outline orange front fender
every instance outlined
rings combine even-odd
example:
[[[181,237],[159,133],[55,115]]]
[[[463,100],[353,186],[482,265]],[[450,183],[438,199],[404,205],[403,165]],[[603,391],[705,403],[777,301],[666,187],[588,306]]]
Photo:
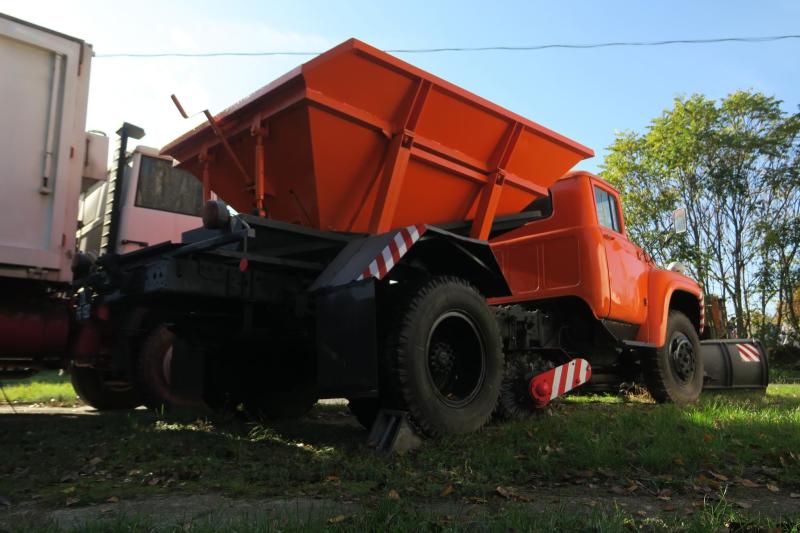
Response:
[[[648,283],[648,312],[646,321],[640,329],[637,337],[638,341],[650,343],[659,347],[663,346],[666,341],[667,322],[671,304],[675,308],[687,314],[700,333],[703,296],[702,289],[695,281],[679,273],[667,270],[657,269],[650,273]],[[693,306],[686,306],[689,300],[693,300]],[[675,295],[676,301],[672,302]]]

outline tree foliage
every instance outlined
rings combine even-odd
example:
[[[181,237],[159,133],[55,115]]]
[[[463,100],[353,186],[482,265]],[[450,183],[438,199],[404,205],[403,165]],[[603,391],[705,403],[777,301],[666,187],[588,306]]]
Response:
[[[800,288],[800,113],[787,113],[776,98],[752,91],[738,91],[719,101],[711,100],[701,95],[675,99],[672,107],[653,120],[644,133],[626,131],[618,134],[604,162],[602,176],[619,189],[626,212],[626,224],[630,237],[663,264],[670,260],[681,260],[707,292],[721,295],[734,318],[736,334],[742,336],[757,335],[767,321],[763,318],[773,314],[779,330],[785,322],[796,332],[800,332],[798,292]],[[685,236],[666,243],[664,236],[669,232],[672,210],[685,206],[689,230]]]

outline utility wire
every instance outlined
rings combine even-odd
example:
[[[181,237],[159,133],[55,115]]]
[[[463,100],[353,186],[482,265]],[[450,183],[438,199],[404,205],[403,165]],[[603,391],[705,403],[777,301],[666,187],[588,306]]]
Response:
[[[390,53],[410,53],[475,52],[506,51],[534,51],[550,49],[589,49],[619,47],[648,47],[683,44],[693,45],[725,43],[761,43],[785,40],[800,39],[800,35],[786,35],[751,37],[732,37],[697,39],[678,39],[672,40],[616,42],[573,44],[548,44],[525,46],[448,47],[434,48],[408,48],[388,49],[383,51]],[[296,56],[315,56],[323,52],[315,51],[282,51],[238,52],[224,52],[187,53],[181,52],[135,53],[118,53],[96,54],[96,58],[148,58],[171,57],[199,58],[218,57]]]

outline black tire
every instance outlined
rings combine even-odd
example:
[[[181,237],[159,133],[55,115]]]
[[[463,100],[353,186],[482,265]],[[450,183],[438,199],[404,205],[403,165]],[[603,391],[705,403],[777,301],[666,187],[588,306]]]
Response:
[[[438,277],[427,280],[407,294],[408,298],[397,310],[397,314],[388,329],[389,333],[385,356],[395,380],[393,397],[400,399],[401,407],[409,411],[413,422],[426,434],[433,437],[477,431],[489,421],[496,407],[503,375],[503,355],[498,327],[494,316],[482,295],[466,281],[453,277]]]
[[[681,405],[692,403],[698,399],[702,391],[704,370],[698,335],[690,320],[680,311],[670,311],[668,316],[666,342],[662,347],[643,356],[642,364],[645,381],[652,397],[659,403],[672,402]]]
[[[357,420],[365,429],[370,430],[372,427],[376,419],[381,407],[380,398],[355,398],[348,401],[348,408]]]
[[[134,377],[134,382],[142,397],[143,402],[148,408],[156,410],[166,409],[193,404],[186,399],[174,393],[171,387],[171,367],[173,334],[165,324],[159,324],[147,334],[141,344],[135,366]]]
[[[141,398],[138,392],[132,384],[122,381],[108,379],[100,370],[94,368],[72,366],[70,370],[70,379],[75,391],[83,402],[100,411],[133,409],[142,404]]]

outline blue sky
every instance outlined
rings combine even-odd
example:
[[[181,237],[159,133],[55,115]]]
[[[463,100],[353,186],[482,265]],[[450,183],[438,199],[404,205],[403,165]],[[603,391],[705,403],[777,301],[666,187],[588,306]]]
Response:
[[[323,50],[353,36],[380,48],[514,45],[800,34],[800,1],[749,2],[741,1],[451,2],[438,1],[238,2],[61,2],[0,0],[0,11],[82,38],[94,44],[96,53],[174,51]],[[402,58],[595,149],[598,155],[580,166],[596,171],[606,146],[613,141],[615,130],[641,130],[677,96],[699,92],[718,99],[737,89],[755,89],[779,97],[792,112],[800,105],[800,40],[761,44],[727,44],[586,50],[419,54],[401,54]],[[305,60],[297,57],[264,57],[258,58],[169,59],[94,59],[88,128],[113,132],[123,119],[141,125],[149,134],[142,142],[159,147],[192,126],[178,117],[168,98],[175,91],[192,110],[209,107],[216,112]]]

